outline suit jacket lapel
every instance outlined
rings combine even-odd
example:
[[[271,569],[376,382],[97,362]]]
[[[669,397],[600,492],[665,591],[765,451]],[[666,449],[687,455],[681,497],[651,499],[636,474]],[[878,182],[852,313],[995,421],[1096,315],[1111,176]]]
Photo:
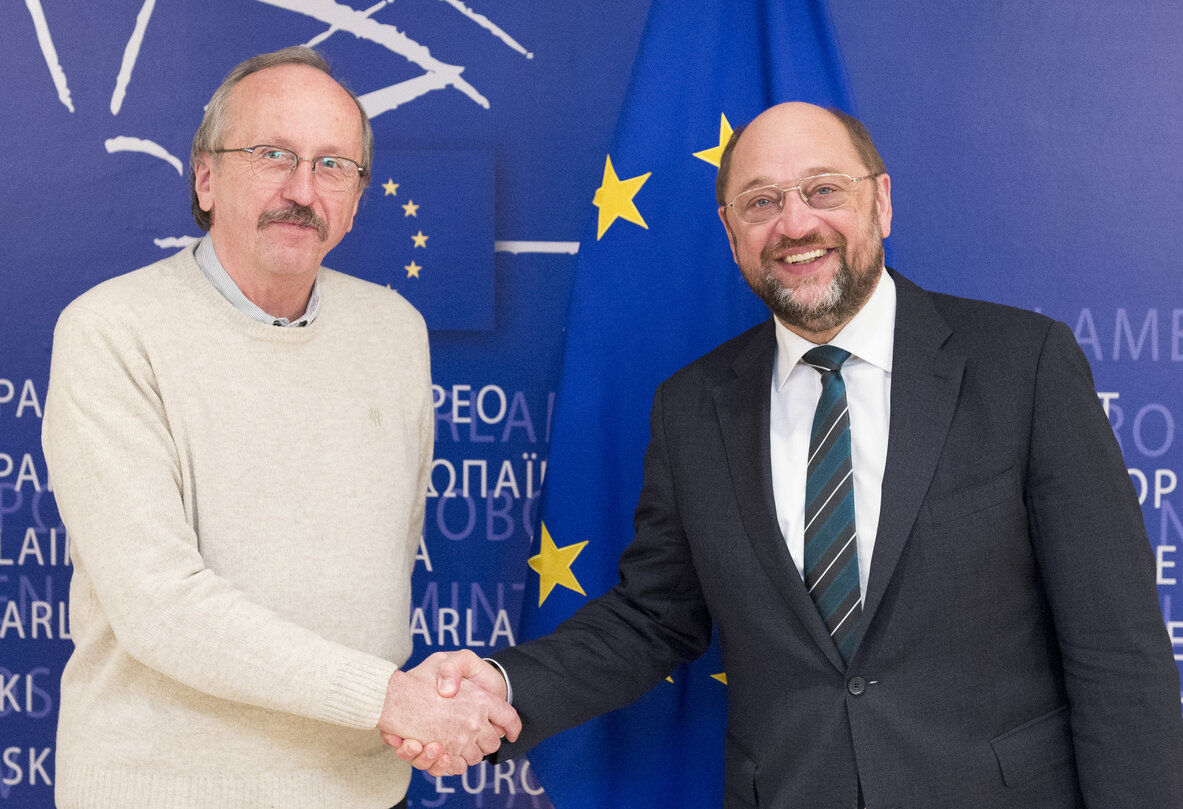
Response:
[[[837,669],[844,670],[845,665],[796,569],[777,521],[771,478],[769,423],[770,394],[776,343],[773,324],[770,319],[733,363],[735,377],[715,387],[714,394],[725,451],[744,529],[770,578],[819,646]]]
[[[897,290],[897,307],[891,387],[891,409],[888,447],[881,502],[881,511],[869,576],[864,597],[863,628],[865,634],[872,622],[914,524],[934,474],[959,396],[966,358],[942,347],[952,331],[933,305],[926,292],[893,272]]]

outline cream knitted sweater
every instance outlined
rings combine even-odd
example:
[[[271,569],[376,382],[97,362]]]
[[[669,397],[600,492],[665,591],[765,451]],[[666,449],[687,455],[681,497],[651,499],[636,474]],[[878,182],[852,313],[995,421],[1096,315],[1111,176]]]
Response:
[[[72,542],[71,629],[76,648],[63,672],[56,764],[59,809],[337,807],[386,809],[403,796],[411,771],[382,742],[375,728],[390,674],[411,652],[409,578],[421,530],[434,431],[427,338],[422,318],[395,292],[322,268],[320,314],[307,328],[279,328],[251,321],[220,296],[187,251],[99,285],[66,307],[56,328],[42,440],[58,505]]]

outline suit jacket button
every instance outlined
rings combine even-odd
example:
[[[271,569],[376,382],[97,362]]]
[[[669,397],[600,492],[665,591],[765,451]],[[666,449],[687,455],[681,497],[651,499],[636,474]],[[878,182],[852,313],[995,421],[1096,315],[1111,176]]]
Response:
[[[850,694],[857,697],[863,694],[866,689],[866,681],[861,677],[856,676],[849,679],[847,685],[847,689]]]

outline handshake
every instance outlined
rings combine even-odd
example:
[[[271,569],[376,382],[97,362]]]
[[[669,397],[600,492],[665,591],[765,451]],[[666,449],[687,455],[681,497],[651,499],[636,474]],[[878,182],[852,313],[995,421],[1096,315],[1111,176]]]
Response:
[[[390,679],[378,726],[385,742],[395,748],[398,756],[434,776],[457,775],[500,747],[502,736],[514,742],[521,730],[521,720],[507,701],[508,686],[500,671],[469,650],[435,653],[409,671],[396,670]]]

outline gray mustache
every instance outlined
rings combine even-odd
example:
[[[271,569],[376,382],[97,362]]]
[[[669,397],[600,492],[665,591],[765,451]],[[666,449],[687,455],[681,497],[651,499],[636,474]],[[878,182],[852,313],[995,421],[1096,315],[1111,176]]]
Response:
[[[315,229],[321,242],[328,238],[328,224],[310,208],[302,205],[294,204],[282,209],[265,211],[258,217],[257,229],[261,230],[272,224],[284,222],[291,223]]]

